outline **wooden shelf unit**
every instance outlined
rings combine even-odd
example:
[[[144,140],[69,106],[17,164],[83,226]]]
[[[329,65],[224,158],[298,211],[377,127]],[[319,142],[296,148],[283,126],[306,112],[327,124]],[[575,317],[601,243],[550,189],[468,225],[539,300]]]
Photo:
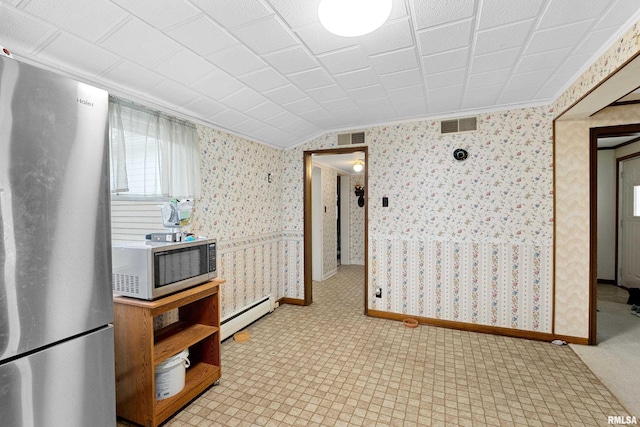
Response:
[[[225,279],[215,279],[203,284],[157,300],[150,301],[118,296],[114,298],[114,316],[116,379],[116,411],[118,416],[147,427],[155,427],[171,416],[195,397],[215,383],[221,377],[219,288]],[[155,400],[155,367],[167,359],[188,348],[191,366],[186,370],[185,387],[174,396],[160,400]],[[178,322],[154,331],[153,317],[178,308]]]

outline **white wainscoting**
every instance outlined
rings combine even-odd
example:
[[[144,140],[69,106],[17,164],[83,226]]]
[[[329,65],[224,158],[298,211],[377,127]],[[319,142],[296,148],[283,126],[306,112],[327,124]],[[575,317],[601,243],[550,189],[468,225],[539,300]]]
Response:
[[[519,245],[508,243],[485,243],[406,240],[390,238],[370,238],[369,309],[468,323],[550,333],[552,326],[552,246]],[[375,288],[382,287],[382,298],[375,298]]]
[[[220,298],[221,304],[221,317],[245,307],[252,302],[267,295],[272,294],[277,299],[283,296],[281,261],[282,232],[223,241],[218,241],[217,250],[217,265],[218,277],[223,278],[227,281],[221,286]]]

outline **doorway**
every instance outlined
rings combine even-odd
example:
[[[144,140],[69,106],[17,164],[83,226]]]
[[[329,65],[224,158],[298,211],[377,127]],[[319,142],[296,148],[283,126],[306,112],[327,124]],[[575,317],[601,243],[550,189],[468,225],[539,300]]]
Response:
[[[640,141],[640,123],[590,128],[591,164],[591,223],[590,227],[591,255],[590,322],[589,345],[598,345],[598,288],[606,284],[615,287],[618,292],[625,283],[624,275],[638,275],[638,284],[640,288],[640,262],[634,262],[640,255],[638,251],[640,236],[640,205],[635,213],[633,205],[636,187],[640,201],[640,160],[625,166],[624,162],[640,156],[640,153],[625,155],[623,150],[630,152],[634,151],[632,144]],[[602,175],[611,174],[611,182],[606,184],[608,188],[602,188],[602,181],[608,181]],[[602,165],[598,160],[604,158],[608,167]],[[612,336],[609,330],[600,336]],[[605,149],[610,155],[600,156]],[[637,240],[633,233],[635,224]],[[626,173],[621,173],[626,166]]]
[[[619,177],[619,193],[620,198],[617,223],[619,224],[618,232],[619,238],[618,255],[619,267],[616,272],[618,285],[627,288],[640,288],[640,153],[635,153],[632,158],[619,159],[618,163],[620,172]]]
[[[313,164],[314,157],[321,160],[323,156],[333,156],[360,153],[359,156],[367,166],[368,147],[364,146],[349,147],[321,150],[304,151],[304,162],[304,305],[310,305],[313,301],[312,289],[313,275],[313,260],[317,258],[318,247],[313,244],[314,221],[313,216],[313,195],[314,191],[313,176],[314,169]],[[367,314],[368,300],[366,289],[368,282],[368,210],[367,191],[368,167],[364,167],[364,174],[365,202],[363,207],[364,211],[364,283],[365,290],[364,295],[364,313]],[[341,232],[341,262],[346,264],[345,255],[345,233]],[[339,180],[341,185],[334,187],[343,189],[351,187],[345,176]],[[343,224],[346,216],[343,209],[342,208],[341,220]],[[330,208],[337,209],[336,203],[331,203]],[[344,207],[344,200],[340,200],[342,205]]]

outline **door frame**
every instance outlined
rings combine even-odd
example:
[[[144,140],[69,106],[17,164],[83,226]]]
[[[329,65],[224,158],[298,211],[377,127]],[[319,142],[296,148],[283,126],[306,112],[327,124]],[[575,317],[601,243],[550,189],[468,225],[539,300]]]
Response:
[[[313,171],[312,158],[313,155],[325,155],[346,154],[358,152],[363,152],[365,165],[364,172],[365,203],[364,210],[364,315],[368,314],[368,207],[369,203],[368,194],[368,172],[369,168],[368,159],[368,146],[349,146],[350,147],[303,151],[304,171],[304,183],[303,187],[304,207],[304,263],[303,267],[304,285],[304,305],[311,305],[313,301],[312,294],[312,256],[313,250],[311,230],[312,230],[312,169]]]
[[[606,137],[619,136],[626,134],[640,132],[640,124],[626,124],[618,125],[590,128],[590,263],[589,261],[590,268],[589,275],[590,279],[589,294],[589,324],[588,345],[597,345],[597,205],[597,194],[598,148],[597,144],[598,138]],[[619,245],[618,227],[616,227],[615,248],[615,260],[616,278],[618,267],[618,243]],[[619,209],[618,178],[616,181],[616,219],[619,220]],[[617,163],[616,172],[619,177],[619,163],[620,159],[616,159]]]

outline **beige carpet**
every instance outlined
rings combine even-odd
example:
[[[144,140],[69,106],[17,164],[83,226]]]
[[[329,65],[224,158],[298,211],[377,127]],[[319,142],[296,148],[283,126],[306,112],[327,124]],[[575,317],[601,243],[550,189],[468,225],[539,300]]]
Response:
[[[571,345],[571,347],[596,375],[618,398],[625,407],[634,415],[640,418],[640,387],[638,380],[640,373],[640,317],[631,314],[630,306],[625,304],[628,294],[624,291],[617,289],[611,285],[599,285],[599,294],[597,320],[597,346],[591,346]]]
[[[222,344],[222,377],[220,386],[211,388],[166,423],[168,427],[199,426],[544,426],[607,426],[607,416],[629,415],[617,399],[568,346],[555,346],[549,343],[424,326],[413,329],[405,328],[401,322],[365,317],[363,313],[363,268],[359,266],[342,266],[333,278],[313,285],[314,304],[308,307],[284,305],[249,327],[251,339],[243,344],[228,340]]]

